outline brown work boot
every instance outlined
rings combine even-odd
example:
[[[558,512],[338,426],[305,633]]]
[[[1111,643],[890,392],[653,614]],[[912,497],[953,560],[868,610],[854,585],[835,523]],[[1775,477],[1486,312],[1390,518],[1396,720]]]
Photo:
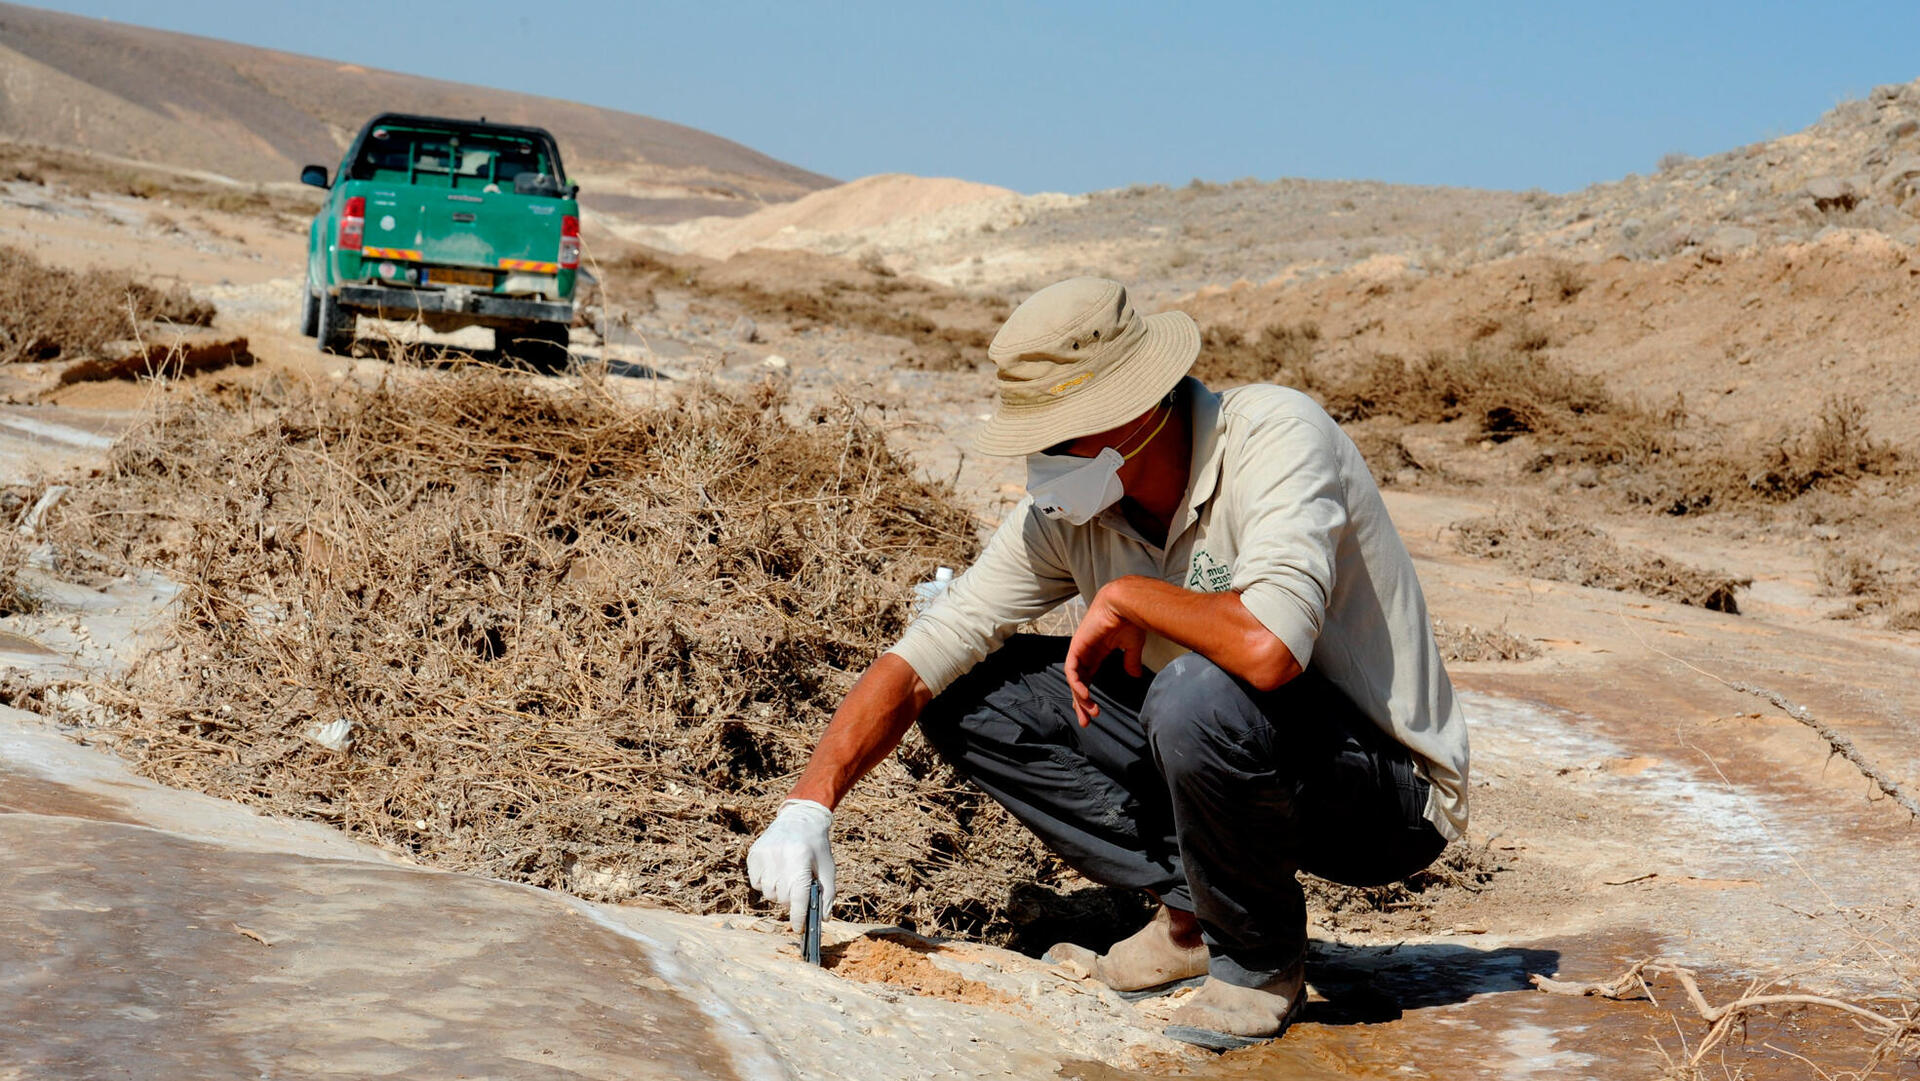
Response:
[[[1215,1050],[1229,1050],[1271,1040],[1283,1034],[1297,1016],[1305,999],[1304,964],[1299,964],[1261,987],[1243,987],[1210,978],[1171,1014],[1165,1036]]]
[[[1113,945],[1105,955],[1097,955],[1087,948],[1064,942],[1049,949],[1046,957],[1081,976],[1092,976],[1130,1000],[1164,992],[1205,975],[1208,969],[1208,953],[1190,914],[1181,913],[1176,918],[1174,911],[1162,904],[1151,921],[1134,934]]]

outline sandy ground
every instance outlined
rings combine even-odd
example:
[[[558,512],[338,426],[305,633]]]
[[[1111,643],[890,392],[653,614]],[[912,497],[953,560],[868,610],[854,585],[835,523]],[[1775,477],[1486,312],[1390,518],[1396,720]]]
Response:
[[[1800,722],[1730,682],[1764,686],[1808,708],[1911,790],[1920,786],[1920,640],[1820,618],[1811,559],[1771,544],[1645,523],[1648,539],[1755,573],[1739,617],[1522,577],[1452,553],[1446,525],[1493,509],[1490,495],[1389,491],[1388,505],[1415,556],[1435,614],[1452,622],[1503,627],[1544,647],[1536,661],[1452,665],[1474,736],[1473,839],[1507,868],[1482,893],[1450,892],[1429,909],[1317,927],[1309,976],[1317,992],[1304,1022],[1280,1045],[1209,1061],[1157,1036],[1166,1001],[1136,1007],[1005,951],[886,940],[947,973],[993,991],[922,995],[929,975],[891,948],[846,945],[844,971],[809,971],[771,921],[596,908],[533,890],[418,869],[312,826],[264,820],[230,804],[155,788],[41,720],[9,714],[0,730],[0,828],[9,864],[0,963],[14,1043],[0,1077],[195,1074],[859,1077],[1134,1076],[1196,1070],[1203,1076],[1648,1077],[1659,1067],[1650,1037],[1676,1050],[1701,1027],[1644,1004],[1554,998],[1526,988],[1530,973],[1607,978],[1633,959],[1661,954],[1699,967],[1716,997],[1754,976],[1790,976],[1795,986],[1871,998],[1899,987],[1885,956],[1862,946],[1861,921],[1920,895],[1920,829]],[[790,379],[802,399],[846,394],[870,403],[929,473],[954,476],[988,523],[1019,493],[1012,466],[965,451],[991,394],[985,373],[902,370],[898,343],[831,327],[761,326],[751,342],[730,334],[727,320],[670,293],[616,346],[577,332],[577,351],[608,360],[628,394],[661,396],[702,370],[724,380]],[[0,200],[0,237],[63,263],[131,266],[180,277],[219,303],[221,327],[248,335],[261,362],[241,378],[379,378],[385,361],[322,357],[291,331],[302,237],[262,229],[238,257],[216,236],[153,229],[136,201],[92,200],[72,214]],[[116,384],[45,393],[50,372],[1,372],[0,462],[13,477],[87,466],[161,388]],[[0,619],[0,664],[27,670],[111,673],[153,626],[170,594],[164,582],[130,579],[98,592],[65,587],[47,613]],[[1762,1045],[1787,1046],[1830,1068],[1860,1060],[1861,1040],[1821,1015],[1755,1024],[1733,1062],[1753,1077],[1806,1077],[1805,1065]],[[872,929],[839,926],[833,939],[847,945]],[[217,234],[245,235],[246,223],[208,221]]]

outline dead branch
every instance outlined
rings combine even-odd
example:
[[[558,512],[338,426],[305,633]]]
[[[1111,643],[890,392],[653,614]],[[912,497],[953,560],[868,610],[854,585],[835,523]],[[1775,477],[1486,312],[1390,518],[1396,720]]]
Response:
[[[1891,1051],[1897,1053],[1920,1048],[1920,1007],[1908,1007],[1900,1016],[1890,1016],[1849,1001],[1826,996],[1794,993],[1756,994],[1765,984],[1758,981],[1739,997],[1718,1007],[1709,1003],[1700,989],[1695,973],[1686,967],[1656,958],[1636,962],[1612,981],[1601,983],[1556,980],[1536,973],[1529,978],[1535,987],[1555,995],[1599,997],[1619,1001],[1643,996],[1652,1002],[1651,990],[1644,982],[1645,975],[1668,975],[1678,981],[1693,1008],[1709,1026],[1708,1034],[1689,1054],[1687,1065],[1696,1068],[1703,1057],[1723,1040],[1746,1014],[1769,1007],[1796,1005],[1835,1010],[1846,1014],[1865,1030],[1883,1038],[1875,1054],[1876,1060]]]
[[[1920,818],[1920,803],[1902,790],[1900,786],[1866,758],[1851,739],[1813,716],[1809,710],[1771,689],[1736,681],[1727,684],[1733,689],[1765,699],[1794,719],[1811,728],[1827,742],[1833,753],[1840,755],[1877,786],[1882,793],[1891,798],[1912,815]]]
[[[1648,650],[1734,690],[1763,698],[1799,722],[1811,728],[1827,742],[1832,752],[1842,756],[1889,797],[1916,818],[1920,818],[1920,803],[1903,791],[1900,786],[1865,758],[1851,739],[1815,718],[1810,711],[1771,689],[1726,678],[1655,646],[1628,624],[1624,616],[1616,612],[1622,622]]]

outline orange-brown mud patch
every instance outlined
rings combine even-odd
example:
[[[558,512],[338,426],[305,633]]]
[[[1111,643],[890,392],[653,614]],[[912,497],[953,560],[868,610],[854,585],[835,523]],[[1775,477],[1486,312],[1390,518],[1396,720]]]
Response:
[[[1015,1000],[1012,996],[940,967],[928,955],[942,953],[942,948],[936,944],[910,943],[894,937],[870,935],[823,949],[823,962],[826,968],[845,978],[898,987],[920,995],[973,1005],[1012,1005]]]
[[[0,814],[22,813],[130,824],[139,824],[123,804],[32,774],[0,766]]]

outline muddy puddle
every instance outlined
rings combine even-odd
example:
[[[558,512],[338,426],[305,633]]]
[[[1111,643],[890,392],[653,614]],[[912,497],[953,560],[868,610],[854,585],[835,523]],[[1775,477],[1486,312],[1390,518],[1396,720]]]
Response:
[[[1084,1062],[1070,1064],[1061,1074],[1076,1081],[1143,1081],[1160,1078],[1201,1079],[1299,1078],[1308,1081],[1357,1081],[1380,1078],[1411,1079],[1642,1078],[1662,1077],[1669,1060],[1684,1061],[1708,1030],[1672,981],[1651,980],[1658,1002],[1569,998],[1504,984],[1506,972],[1530,969],[1547,956],[1652,956],[1654,940],[1642,934],[1619,934],[1552,943],[1463,967],[1459,958],[1412,962],[1376,981],[1364,978],[1365,968],[1342,971],[1334,958],[1309,967],[1315,995],[1292,1030],[1278,1042],[1217,1056],[1165,1056],[1130,1070]],[[1796,1081],[1860,1071],[1872,1060],[1876,1040],[1832,1011],[1801,1009],[1757,1015],[1699,1064],[1708,1076],[1738,1077],[1745,1081]],[[1702,989],[1711,1003],[1730,1001],[1745,989],[1742,979],[1701,974]],[[1920,1063],[1883,1065],[1877,1076],[1895,1079],[1920,1078]],[[1589,960],[1579,970],[1599,973],[1608,963]]]

